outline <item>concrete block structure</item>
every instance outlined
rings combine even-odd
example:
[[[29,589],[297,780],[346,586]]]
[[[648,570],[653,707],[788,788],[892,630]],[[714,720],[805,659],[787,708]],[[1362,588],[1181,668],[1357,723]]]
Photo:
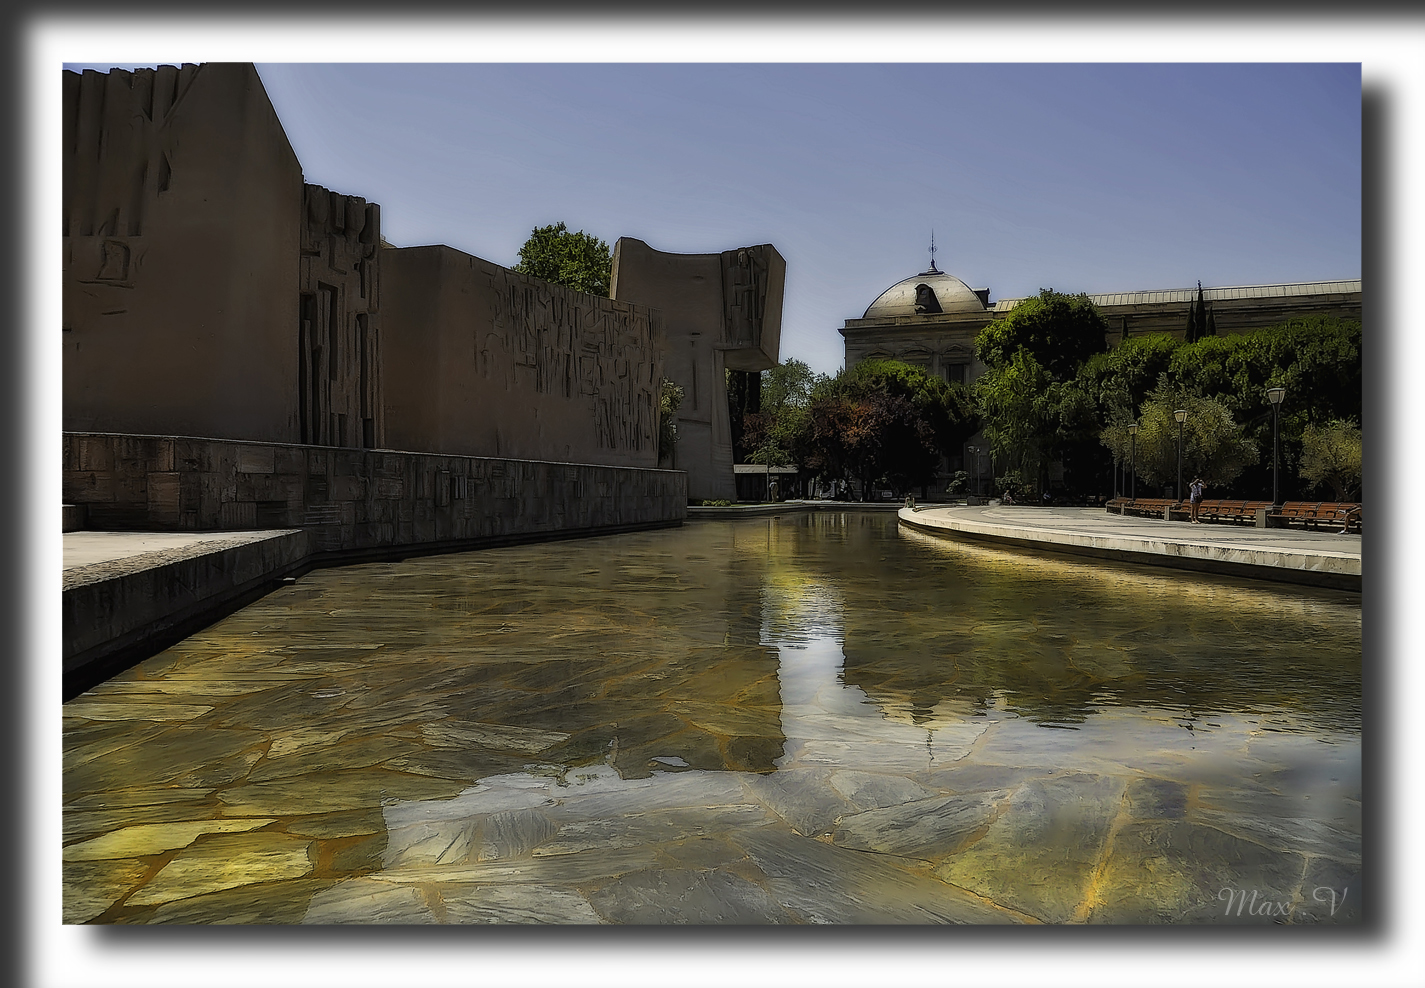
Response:
[[[666,376],[685,390],[677,418],[679,437],[673,459],[674,468],[688,471],[688,495],[693,500],[737,498],[725,370],[758,371],[773,368],[778,360],[786,262],[772,245],[765,244],[709,254],[674,254],[656,250],[638,239],[622,238],[615,243],[610,295],[615,299],[660,309],[667,338]]]
[[[586,294],[518,273],[445,246],[386,249],[381,252],[386,338],[384,381],[389,447],[405,450],[648,467],[657,467],[657,397],[664,370],[665,336],[659,311]]]
[[[183,530],[321,526],[325,505],[361,499],[328,495],[306,470],[280,470],[266,462],[326,448],[456,456],[653,469],[657,467],[657,398],[667,346],[658,310],[572,291],[445,247],[383,247],[379,205],[307,182],[253,65],[212,63],[136,71],[64,73],[64,430],[72,436],[106,434],[115,442],[82,441],[84,466],[66,470],[64,500],[85,507],[89,526]],[[173,455],[161,470],[119,439],[138,443],[228,440],[246,444],[232,470],[214,468],[203,455]],[[370,547],[382,538],[410,542],[381,494],[365,522],[343,522],[353,546]],[[393,489],[384,459],[347,460],[334,486],[367,492]],[[545,513],[578,528],[634,524],[632,517],[573,506]],[[676,523],[682,515],[645,505],[648,524]],[[592,497],[593,485],[556,485],[559,497]]]
[[[136,71],[64,73],[63,268],[63,423],[66,430],[183,434],[287,442],[302,441],[296,366],[303,173],[252,65],[212,63]]]

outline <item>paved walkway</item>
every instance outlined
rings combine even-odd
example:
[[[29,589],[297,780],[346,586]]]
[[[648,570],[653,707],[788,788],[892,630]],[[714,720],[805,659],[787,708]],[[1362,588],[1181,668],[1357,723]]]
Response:
[[[914,526],[968,537],[1126,561],[1360,591],[1361,585],[1362,536],[1342,535],[1329,528],[1316,531],[1294,528],[1260,529],[1236,524],[1202,524],[1111,514],[1100,508],[1047,508],[1027,506],[975,506],[951,505],[899,510],[901,520]]]

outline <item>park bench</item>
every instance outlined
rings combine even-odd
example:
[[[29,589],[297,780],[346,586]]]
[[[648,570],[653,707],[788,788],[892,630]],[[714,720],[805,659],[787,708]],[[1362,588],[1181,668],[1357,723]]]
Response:
[[[1118,509],[1116,513],[1162,518],[1169,517],[1164,513],[1170,510],[1174,516],[1186,517],[1186,503],[1166,498],[1141,498],[1139,499],[1115,499],[1118,503]]]
[[[1203,522],[1224,522],[1255,524],[1258,510],[1269,507],[1271,502],[1221,499],[1204,499],[1200,505],[1198,518]]]
[[[1348,530],[1361,531],[1361,504],[1353,502],[1286,502],[1279,512],[1268,515],[1278,524],[1297,525],[1312,529],[1325,525],[1335,528],[1346,524]]]

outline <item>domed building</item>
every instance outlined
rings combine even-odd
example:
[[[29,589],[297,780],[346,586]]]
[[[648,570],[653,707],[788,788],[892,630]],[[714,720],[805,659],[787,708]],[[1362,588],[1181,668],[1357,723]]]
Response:
[[[841,332],[845,340],[847,367],[866,359],[891,358],[915,365],[950,382],[969,384],[983,368],[975,366],[973,346],[977,333],[997,316],[989,305],[989,289],[972,289],[959,278],[939,270],[932,259],[929,269],[892,285],[872,302],[860,319],[847,320]]]
[[[846,320],[842,330],[847,368],[867,359],[893,359],[914,365],[948,382],[970,385],[986,368],[974,357],[975,338],[987,324],[1008,314],[1023,298],[1002,299],[991,304],[989,288],[971,289],[964,281],[937,268],[932,257],[929,269],[891,285],[871,303],[860,318]],[[1111,348],[1129,336],[1159,332],[1184,337],[1190,310],[1200,290],[1218,335],[1277,325],[1291,319],[1323,315],[1356,320],[1362,319],[1362,281],[1356,279],[1325,282],[1124,292],[1088,296],[1109,324],[1104,345]],[[942,465],[939,487],[958,469],[970,474],[972,488],[982,489],[993,468],[985,454],[982,437],[976,436]],[[970,451],[978,451],[979,463],[974,462]]]

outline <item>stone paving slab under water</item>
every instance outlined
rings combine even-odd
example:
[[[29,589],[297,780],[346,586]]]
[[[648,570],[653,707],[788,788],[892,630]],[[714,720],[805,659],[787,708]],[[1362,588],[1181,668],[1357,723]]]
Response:
[[[697,523],[678,530],[316,571],[64,705],[64,915],[66,923],[495,924],[1357,923],[1361,921],[1360,597],[964,545],[900,530],[893,515],[825,514]]]

